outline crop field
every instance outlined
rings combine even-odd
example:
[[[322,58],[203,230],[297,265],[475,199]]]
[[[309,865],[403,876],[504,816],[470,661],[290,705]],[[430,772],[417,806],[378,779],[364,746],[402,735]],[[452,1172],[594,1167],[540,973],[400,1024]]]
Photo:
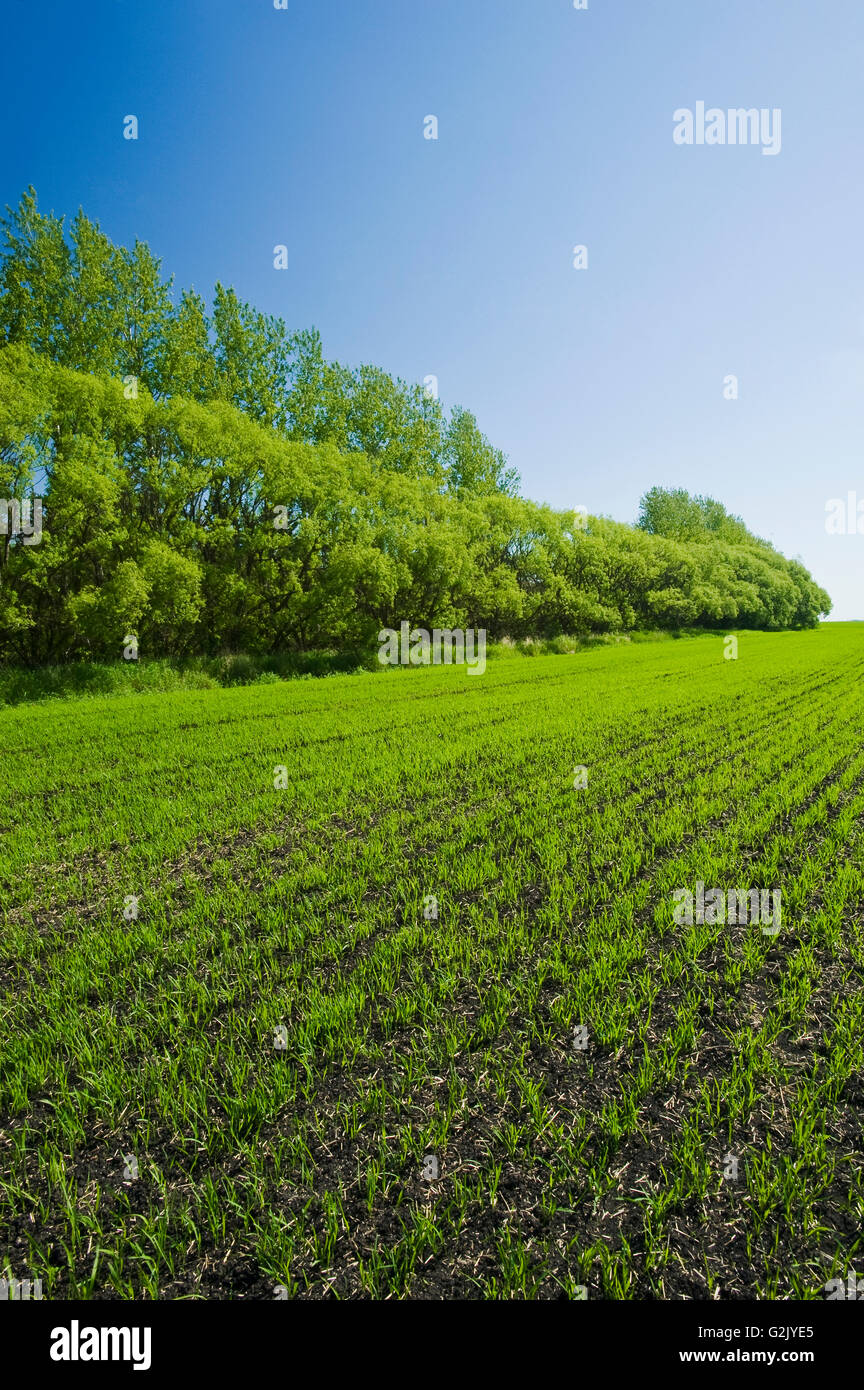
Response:
[[[864,1061],[864,626],[835,624],[807,633],[740,634],[737,660],[725,660],[723,636],[596,649],[580,655],[498,659],[480,676],[439,666],[225,689],[51,702],[5,710],[0,978],[0,1273],[41,1280],[49,1298],[825,1299],[825,1282],[862,1262]],[[772,925],[696,912],[684,923],[676,906],[699,886],[783,895]]]

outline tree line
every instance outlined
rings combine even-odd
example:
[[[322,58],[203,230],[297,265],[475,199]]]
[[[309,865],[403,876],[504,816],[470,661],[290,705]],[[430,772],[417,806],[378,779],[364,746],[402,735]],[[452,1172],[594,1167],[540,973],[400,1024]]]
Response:
[[[131,633],[144,656],[366,648],[382,627],[477,627],[513,638],[689,626],[781,628],[814,625],[831,603],[800,563],[786,559],[713,500],[654,487],[644,498],[636,527],[537,504],[518,496],[519,479],[463,407],[447,412],[428,391],[369,365],[353,369],[326,360],[316,331],[293,332],[217,284],[210,310],[193,290],[177,294],[147,246],[117,247],[80,211],[72,222],[39,212],[32,188],[0,224],[0,498],[42,497],[42,536],[0,535],[0,660],[26,665],[118,656]]]

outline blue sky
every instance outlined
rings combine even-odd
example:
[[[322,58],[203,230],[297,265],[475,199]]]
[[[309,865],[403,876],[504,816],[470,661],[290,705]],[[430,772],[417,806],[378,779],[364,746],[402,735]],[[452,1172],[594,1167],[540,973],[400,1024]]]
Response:
[[[864,13],[860,0],[590,0],[585,12],[562,0],[293,0],[283,12],[264,0],[6,0],[0,70],[3,88],[0,203],[13,203],[31,182],[43,208],[72,214],[80,204],[117,241],[147,240],[177,282],[210,296],[217,279],[293,327],[318,326],[328,355],[349,363],[374,362],[409,380],[437,375],[444,405],[465,404],[522,475],[522,491],[531,498],[634,520],[642,492],[656,483],[713,494],[788,555],[799,555],[835,599],[835,618],[864,617],[864,535],[826,535],[825,502],[854,491],[863,499],[864,280],[861,127]],[[773,158],[754,145],[675,145],[673,112],[706,106],[781,109],[782,148]],[[423,121],[431,113],[440,121],[438,141],[423,139]],[[123,117],[138,116],[139,140],[123,140]],[[289,247],[289,269],[272,268],[276,244]],[[588,246],[588,269],[572,268],[576,244]],[[738,377],[738,400],[724,400],[724,378]]]

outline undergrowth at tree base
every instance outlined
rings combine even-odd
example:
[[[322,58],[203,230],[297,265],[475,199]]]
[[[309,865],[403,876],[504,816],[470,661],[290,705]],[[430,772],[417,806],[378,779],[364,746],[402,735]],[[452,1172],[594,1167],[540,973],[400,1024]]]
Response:
[[[382,667],[375,649],[272,654],[224,653],[218,655],[108,662],[80,661],[35,668],[0,667],[0,707],[53,699],[71,699],[92,696],[169,692],[173,690],[210,689],[357,673],[382,674],[399,668]],[[599,647],[644,642],[720,636],[716,631],[690,628],[670,631],[646,630],[620,634],[574,634],[513,640],[506,636],[487,645],[487,655],[492,661],[522,656],[572,655]]]

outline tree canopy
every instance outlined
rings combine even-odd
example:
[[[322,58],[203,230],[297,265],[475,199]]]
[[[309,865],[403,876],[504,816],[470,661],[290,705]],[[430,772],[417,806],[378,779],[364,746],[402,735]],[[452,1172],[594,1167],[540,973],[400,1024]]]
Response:
[[[426,390],[369,365],[351,369],[327,360],[315,330],[292,332],[217,284],[211,310],[193,290],[176,294],[147,246],[117,247],[81,212],[71,223],[40,214],[31,189],[4,221],[0,268],[0,498],[43,497],[43,531],[38,545],[0,534],[0,659],[28,664],[120,655],[128,634],[137,633],[141,654],[297,651],[368,644],[384,626],[485,627],[493,636],[624,631],[638,627],[789,627],[814,625],[831,603],[800,563],[787,560],[713,500],[653,487],[643,499],[638,526],[556,510],[518,497],[518,479],[465,408],[446,412]]]

